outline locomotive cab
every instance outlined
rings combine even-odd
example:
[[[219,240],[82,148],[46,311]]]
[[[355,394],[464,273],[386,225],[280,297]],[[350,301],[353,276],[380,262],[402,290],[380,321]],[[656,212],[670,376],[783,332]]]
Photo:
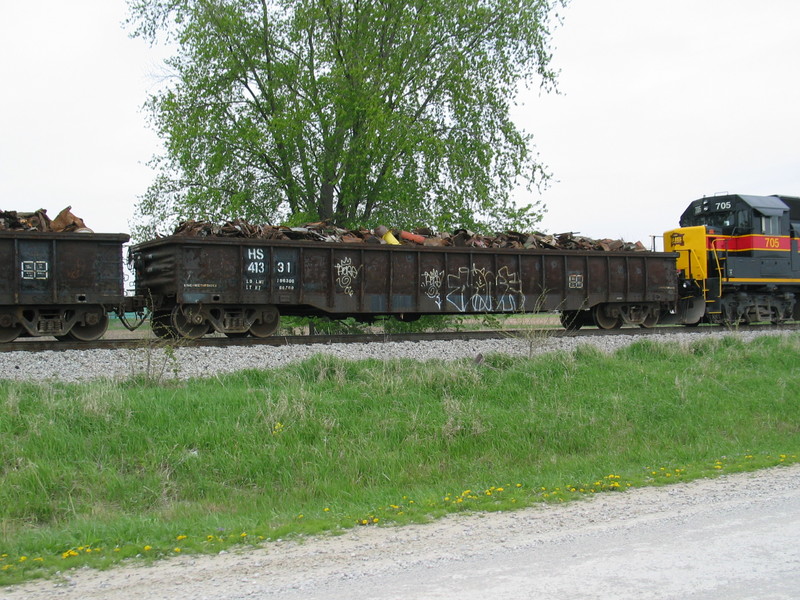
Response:
[[[700,199],[691,203],[680,219],[680,228],[664,233],[665,250],[679,253],[677,265],[686,298],[703,299],[706,308],[702,321],[733,324],[767,320],[775,323],[800,316],[795,298],[800,292],[800,198],[777,196],[726,195]]]

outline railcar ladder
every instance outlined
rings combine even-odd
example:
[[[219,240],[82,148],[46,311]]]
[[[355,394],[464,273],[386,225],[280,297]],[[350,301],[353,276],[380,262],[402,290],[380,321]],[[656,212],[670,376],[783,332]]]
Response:
[[[725,254],[720,257],[720,250],[717,246],[717,241],[724,241],[717,238],[712,240],[710,253],[712,253],[715,268],[719,282],[716,297],[710,300],[708,298],[708,294],[711,290],[707,286],[708,279],[704,280],[703,287],[704,298],[707,305],[715,305],[719,303],[722,296],[723,288],[723,281],[726,277],[726,267],[723,266],[728,257],[728,250],[727,245],[723,249]],[[707,314],[722,314],[721,305],[718,310],[707,310]],[[717,306],[712,307],[717,309]]]

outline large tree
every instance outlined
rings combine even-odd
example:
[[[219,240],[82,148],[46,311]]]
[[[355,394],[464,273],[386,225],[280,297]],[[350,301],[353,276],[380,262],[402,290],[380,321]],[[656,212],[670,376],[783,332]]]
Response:
[[[514,185],[538,183],[546,176],[532,153],[531,138],[511,121],[509,111],[520,85],[534,82],[549,89],[555,82],[548,43],[551,25],[567,0],[129,0],[132,34],[175,45],[176,54],[167,61],[171,77],[147,103],[153,124],[165,144],[165,154],[154,160],[160,174],[141,201],[140,212],[156,224],[185,218],[226,219],[238,217],[258,222],[327,219],[344,226],[376,224],[487,227],[534,224],[539,218],[539,205],[516,208],[509,194]]]

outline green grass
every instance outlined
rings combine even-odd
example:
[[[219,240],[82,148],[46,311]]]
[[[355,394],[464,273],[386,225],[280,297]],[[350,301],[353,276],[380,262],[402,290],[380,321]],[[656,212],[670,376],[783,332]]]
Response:
[[[147,560],[186,552],[209,552],[286,536],[340,531],[344,528],[423,521],[460,510],[505,510],[541,502],[560,502],[597,493],[796,462],[800,447],[800,335],[742,341],[735,336],[698,343],[686,348],[638,342],[610,356],[584,345],[574,352],[530,358],[488,356],[480,366],[472,361],[422,364],[398,360],[349,362],[321,356],[281,370],[243,373],[217,378],[157,384],[146,379],[78,384],[0,382],[0,583],[12,583],[86,565],[102,568],[133,556]]]

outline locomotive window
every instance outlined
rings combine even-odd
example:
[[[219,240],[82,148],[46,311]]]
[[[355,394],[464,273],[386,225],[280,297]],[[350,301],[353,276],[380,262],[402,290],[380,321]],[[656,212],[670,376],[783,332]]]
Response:
[[[737,214],[737,221],[736,226],[741,230],[749,230],[751,226],[751,221],[750,219],[751,215],[751,211],[747,210],[740,210]]]
[[[780,235],[780,218],[777,216],[761,216],[761,225],[762,233],[766,235]]]
[[[708,213],[698,217],[696,220],[696,225],[705,225],[709,227],[720,228],[725,229],[734,227],[736,221],[736,217],[735,213],[727,212],[721,213]]]

